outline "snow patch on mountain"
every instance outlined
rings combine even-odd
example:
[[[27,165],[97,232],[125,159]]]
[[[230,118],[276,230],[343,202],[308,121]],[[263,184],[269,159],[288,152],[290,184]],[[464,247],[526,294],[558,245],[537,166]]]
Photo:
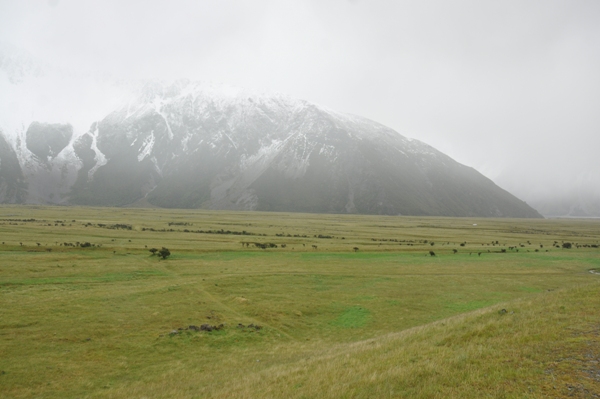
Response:
[[[250,156],[243,154],[240,159],[240,170],[244,171],[248,169],[252,166],[258,165],[265,166],[278,154],[286,140],[272,140],[270,144],[262,146],[257,152]]]
[[[167,117],[163,111],[162,112],[163,107],[166,103],[170,103],[172,101],[166,100],[166,101],[157,96],[152,103],[153,108],[156,113],[161,116],[165,123],[167,129],[168,135],[169,140],[173,140],[174,136],[169,122]]]
[[[107,164],[108,161],[106,157],[99,149],[97,145],[98,135],[98,128],[96,123],[96,127],[94,131],[91,135],[92,139],[91,149],[93,150],[95,154],[94,159],[96,163],[88,172],[88,180],[92,180],[95,173],[99,168]]]
[[[139,162],[143,161],[146,157],[150,155],[154,147],[155,141],[154,131],[152,131],[150,135],[144,141],[141,148],[137,158]]]

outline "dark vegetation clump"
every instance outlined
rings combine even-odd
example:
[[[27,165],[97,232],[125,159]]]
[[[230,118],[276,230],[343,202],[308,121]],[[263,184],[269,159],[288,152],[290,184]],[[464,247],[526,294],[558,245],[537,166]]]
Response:
[[[159,250],[156,248],[150,248],[149,251],[152,255],[150,256],[158,256],[164,259],[165,259],[171,255],[171,254],[170,250],[164,247],[161,247],[163,248]]]
[[[275,236],[280,237],[287,237],[304,238],[308,238],[308,236],[306,235],[294,234],[294,235],[282,233],[276,233]],[[343,237],[342,239],[344,239]]]
[[[168,248],[162,247],[162,249],[157,252],[158,256],[159,256],[163,259],[165,259],[171,255],[171,253]]]
[[[175,330],[172,330],[169,334],[170,337],[181,334],[182,332],[187,330],[190,331],[204,331],[208,332],[220,330],[224,328],[225,326],[224,324],[214,325],[207,324],[203,324],[199,326],[194,325],[190,325],[186,328],[181,327]]]
[[[370,239],[373,241],[386,242],[414,242],[412,241],[403,240],[393,239],[382,238],[380,239],[374,238]],[[345,237],[342,237],[342,239],[345,239]]]
[[[261,243],[255,242],[254,245],[255,247],[263,249],[271,248],[275,248],[279,247],[275,244],[273,243]]]
[[[96,247],[100,247],[103,245],[101,244],[96,244],[88,242],[77,242],[73,243],[71,242],[65,242],[63,243],[58,243],[59,246],[70,247],[79,247],[83,248]]]
[[[242,329],[247,329],[245,328],[251,329],[255,329],[253,330],[258,331],[263,328],[260,325],[250,324],[247,326],[242,325],[244,324],[239,323],[237,326],[237,328]]]
[[[226,327],[225,324],[214,325],[208,324],[203,324],[199,326],[195,325],[190,325],[186,328],[181,327],[175,330],[172,330],[169,334],[171,337],[182,333],[185,331],[194,331],[198,332],[202,331],[209,332],[222,330]],[[236,327],[241,330],[245,332],[257,332],[261,330],[262,326],[253,323],[248,325],[247,326],[239,322]]]
[[[246,231],[234,231],[221,229],[219,230],[194,230],[186,229],[182,230],[168,229],[163,229],[147,228],[145,227],[141,229],[142,231],[161,232],[165,233],[170,232],[175,232],[179,233],[183,232],[186,233],[209,234],[237,235],[266,236],[266,234],[262,234],[254,233]]]
[[[203,324],[200,326],[190,325],[187,330],[202,331],[207,331],[209,332],[215,330],[219,330],[223,328],[224,328],[224,324],[221,324],[217,326],[208,324]]]
[[[129,224],[108,224],[100,223],[96,224],[89,222],[83,224],[84,227],[96,227],[110,229],[115,229],[132,230],[133,226]]]
[[[572,244],[569,242],[565,242],[562,244],[562,248],[566,249],[570,249],[572,248]]]
[[[115,229],[132,230],[133,228],[133,226],[128,224],[118,224],[106,225],[102,225],[98,224],[99,227],[101,227],[109,229]]]

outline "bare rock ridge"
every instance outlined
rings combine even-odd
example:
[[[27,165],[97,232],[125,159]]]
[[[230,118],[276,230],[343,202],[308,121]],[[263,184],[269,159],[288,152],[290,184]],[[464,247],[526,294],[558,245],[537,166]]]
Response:
[[[103,118],[92,123],[87,132],[74,132],[70,124],[49,124],[44,121],[34,121],[12,145],[0,137],[0,202],[121,206],[142,202],[162,207],[306,212],[499,217],[541,217],[536,211],[473,169],[460,164],[424,143],[406,138],[392,129],[362,117],[338,113],[308,102],[277,95],[262,95],[235,89],[186,81],[179,81],[173,84],[147,82],[127,101]]]
[[[53,124],[49,124],[33,122],[26,131],[26,146],[38,159],[49,162],[59,154],[68,144],[73,134],[73,129],[71,125]]]
[[[26,184],[16,154],[4,137],[0,128],[0,203],[23,203],[26,198]]]

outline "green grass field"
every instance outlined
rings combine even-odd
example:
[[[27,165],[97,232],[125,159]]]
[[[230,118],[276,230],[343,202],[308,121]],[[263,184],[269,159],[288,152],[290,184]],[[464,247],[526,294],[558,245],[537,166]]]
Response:
[[[423,397],[457,398],[504,397],[593,397],[600,394],[600,318],[600,275],[589,272],[600,268],[600,221],[439,218],[229,212],[117,208],[1,206],[0,217],[0,398],[92,398]],[[150,254],[149,249],[167,247],[172,255],[165,260]],[[187,326],[224,325],[215,331],[197,331]]]

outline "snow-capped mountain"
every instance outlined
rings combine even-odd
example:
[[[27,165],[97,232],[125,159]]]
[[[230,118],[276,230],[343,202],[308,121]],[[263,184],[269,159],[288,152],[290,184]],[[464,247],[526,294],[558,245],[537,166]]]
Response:
[[[72,124],[64,111],[59,119],[32,118],[25,112],[11,114],[3,111],[0,117],[0,127],[9,140],[0,139],[0,202],[14,202],[121,206],[134,204],[167,207],[344,213],[468,216],[540,217],[537,212],[471,168],[462,165],[424,143],[406,138],[390,128],[358,116],[339,113],[314,104],[280,95],[263,94],[217,85],[180,80],[174,83],[149,82],[126,86],[130,93],[111,111],[89,120],[88,128],[81,130],[81,123]],[[99,115],[108,103],[104,102],[97,107],[91,107],[85,115]],[[73,119],[81,120],[80,104],[72,109]],[[12,85],[24,84],[26,77]]]

